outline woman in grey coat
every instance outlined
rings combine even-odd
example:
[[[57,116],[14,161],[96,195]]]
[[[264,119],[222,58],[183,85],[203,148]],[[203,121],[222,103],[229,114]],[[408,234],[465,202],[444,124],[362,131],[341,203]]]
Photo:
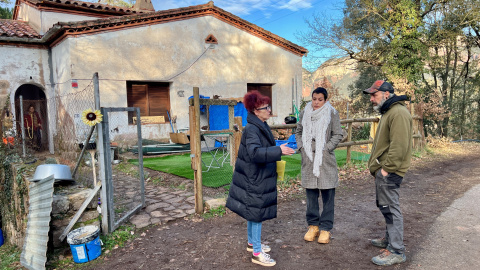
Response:
[[[306,219],[309,226],[308,232],[304,236],[305,241],[314,241],[318,235],[318,243],[327,244],[330,239],[330,231],[333,227],[334,215],[334,206],[335,188],[339,186],[338,179],[338,170],[334,150],[343,138],[343,131],[340,124],[339,114],[328,101],[328,93],[326,89],[319,87],[312,92],[312,101],[305,105],[305,109],[301,112],[297,126],[296,135],[297,146],[302,155],[301,182],[306,191],[307,201]],[[320,214],[318,200],[321,192],[323,204],[323,210]]]

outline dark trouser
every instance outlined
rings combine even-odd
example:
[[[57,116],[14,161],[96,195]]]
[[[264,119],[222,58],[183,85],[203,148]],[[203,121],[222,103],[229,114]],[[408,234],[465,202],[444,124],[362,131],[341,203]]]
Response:
[[[29,144],[35,149],[38,150],[40,149],[42,145],[41,140],[41,129],[39,128],[32,131],[32,128],[27,128],[27,130],[26,131],[29,138],[28,139]]]
[[[306,189],[307,203],[306,218],[308,225],[320,226],[319,227],[320,230],[329,231],[333,228],[334,216],[334,208],[335,188],[331,189]],[[319,194],[321,190],[321,194],[323,203],[323,207],[321,215],[319,209]]]
[[[40,130],[39,128],[34,131],[34,140],[36,145],[35,145],[39,150],[42,146],[41,137],[41,128]]]
[[[379,208],[385,219],[386,225],[386,232],[385,236],[389,243],[387,249],[392,252],[401,253],[405,253],[405,248],[403,242],[403,217],[400,209],[399,200],[399,195],[398,190],[403,179],[402,177],[394,173],[389,173],[385,178],[381,173],[379,169],[376,174],[375,180],[376,188],[376,199],[377,207]]]

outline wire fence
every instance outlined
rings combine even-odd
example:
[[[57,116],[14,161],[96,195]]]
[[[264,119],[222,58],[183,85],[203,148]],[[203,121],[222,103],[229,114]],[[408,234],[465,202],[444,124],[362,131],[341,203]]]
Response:
[[[21,95],[14,100],[14,112],[7,111],[3,129],[3,137],[4,142],[8,147],[10,153],[22,158],[27,162],[30,160],[34,161],[36,156],[49,151],[53,148],[59,155],[59,161],[63,164],[73,165],[80,151],[80,145],[85,139],[90,129],[91,128],[82,122],[82,112],[90,108],[95,108],[94,93],[93,84],[91,80],[86,87],[80,90],[75,90],[71,93],[63,95],[59,95],[49,98],[32,99],[31,94],[24,99]],[[53,128],[49,126],[53,124]]]
[[[220,132],[218,133],[205,133],[200,136],[202,172],[202,182],[204,186],[216,188],[227,186],[231,183],[233,172],[233,164],[231,156],[231,152],[234,140],[232,132]],[[228,129],[228,110],[226,105],[224,105],[226,111],[221,114],[216,113],[209,115],[213,107],[210,105],[202,105],[206,107],[201,108],[200,119],[200,128],[201,132],[219,130],[219,126],[224,126],[224,129]],[[224,122],[220,125],[212,125],[212,122]],[[213,120],[214,118],[218,118],[223,117],[220,121],[217,119]]]
[[[136,211],[145,205],[144,182],[142,162],[138,160],[143,156],[138,151],[139,143],[141,146],[141,132],[137,124],[133,125],[130,124],[132,115],[136,112],[133,108],[102,108],[104,120],[101,124],[103,133],[104,147],[109,146],[110,149],[105,149],[106,155],[110,155],[105,160],[105,168],[107,183],[107,197],[109,202],[110,220],[112,231],[116,228],[124,221]],[[136,158],[137,162],[129,162]]]

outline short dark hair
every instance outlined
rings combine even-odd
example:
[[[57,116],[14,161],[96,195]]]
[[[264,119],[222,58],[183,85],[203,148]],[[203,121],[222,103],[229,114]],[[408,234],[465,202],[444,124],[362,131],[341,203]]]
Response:
[[[320,93],[324,95],[325,100],[328,99],[328,93],[326,89],[322,87],[320,87],[316,88],[316,89],[312,91],[312,96],[313,98],[313,94],[320,94]]]
[[[248,92],[244,97],[243,102],[245,107],[248,112],[253,113],[256,108],[264,104],[270,104],[270,98],[261,94],[261,93],[256,90],[255,90]]]

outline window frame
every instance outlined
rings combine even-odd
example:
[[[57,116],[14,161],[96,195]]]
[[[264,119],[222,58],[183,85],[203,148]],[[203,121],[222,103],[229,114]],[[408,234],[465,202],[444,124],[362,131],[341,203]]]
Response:
[[[142,124],[165,124],[169,123],[169,115],[171,111],[170,92],[170,83],[166,82],[136,81],[127,81],[127,90],[126,88],[127,104],[128,107],[139,107],[141,111],[140,114],[143,117],[152,117],[149,122],[146,118],[142,119]],[[133,112],[129,112],[128,117],[128,124],[134,124],[133,119],[134,115]],[[154,118],[154,116],[164,116],[164,122],[159,121]]]

